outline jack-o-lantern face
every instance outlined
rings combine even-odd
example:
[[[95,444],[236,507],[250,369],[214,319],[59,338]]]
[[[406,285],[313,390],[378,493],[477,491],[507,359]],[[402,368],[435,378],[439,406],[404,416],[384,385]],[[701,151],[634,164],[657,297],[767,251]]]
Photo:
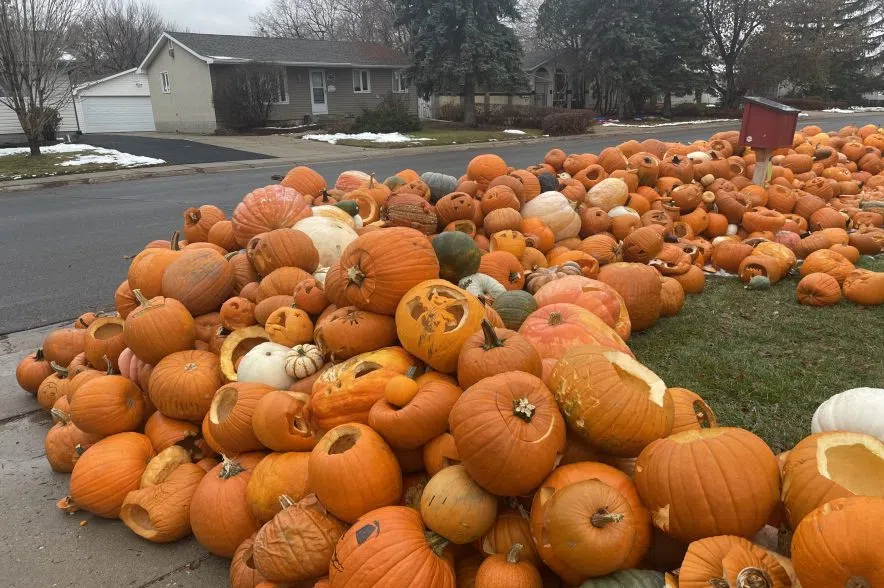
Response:
[[[480,300],[468,292],[443,280],[428,280],[409,290],[399,303],[396,313],[397,332],[401,343],[406,350],[423,360],[437,371],[448,373],[455,371],[460,350],[466,339],[480,328],[485,312]]]

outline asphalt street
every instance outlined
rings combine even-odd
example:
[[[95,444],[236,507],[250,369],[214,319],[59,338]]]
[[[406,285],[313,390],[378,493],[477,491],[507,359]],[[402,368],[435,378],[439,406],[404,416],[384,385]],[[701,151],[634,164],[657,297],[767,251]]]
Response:
[[[154,138],[137,135],[115,134],[85,134],[76,141],[87,144],[116,150],[126,153],[162,159],[171,165],[266,159],[268,155],[213,145],[184,139]]]
[[[225,173],[149,179],[97,185],[79,185],[0,195],[0,275],[3,287],[0,291],[0,335],[71,319],[86,310],[111,309],[114,290],[127,274],[128,256],[137,253],[149,240],[167,237],[181,225],[183,208],[208,203],[216,204],[229,212],[250,189],[271,183],[270,174],[286,172],[285,167]],[[555,143],[482,144],[465,150],[402,154],[394,150],[378,150],[376,158],[343,160],[312,166],[332,183],[339,172],[351,168],[374,172],[382,179],[404,168],[461,175],[469,159],[479,152],[496,152],[514,166],[526,166],[541,161],[545,151],[556,145],[568,152],[595,152],[633,137],[656,137],[669,141],[689,141],[705,138],[716,131],[737,128],[738,122],[716,126],[695,126],[635,130],[626,135],[567,137]],[[884,113],[829,116],[820,122],[812,117],[799,119],[799,126],[819,122],[829,129],[849,124],[884,123]]]

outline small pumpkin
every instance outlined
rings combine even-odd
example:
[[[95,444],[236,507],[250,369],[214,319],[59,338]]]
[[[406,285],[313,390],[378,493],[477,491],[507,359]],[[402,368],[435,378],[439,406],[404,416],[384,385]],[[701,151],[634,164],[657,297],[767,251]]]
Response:
[[[294,345],[286,357],[285,364],[285,369],[287,374],[291,377],[297,379],[304,379],[316,373],[324,364],[324,355],[318,346],[309,344]]]
[[[49,362],[45,358],[42,347],[23,358],[17,365],[15,374],[17,382],[21,388],[32,394],[36,394],[41,383],[54,372]]]
[[[511,253],[504,251],[495,251],[481,256],[478,272],[493,278],[501,284],[508,290],[521,290],[525,282],[521,264],[518,258]]]
[[[771,588],[788,588],[793,585],[787,572],[773,554],[741,537],[729,536],[719,536],[701,539],[690,544],[679,572],[679,587],[683,585],[687,588],[700,588],[724,586],[733,586],[739,588],[748,588],[754,586],[767,586]]]
[[[430,477],[443,469],[460,463],[460,456],[453,437],[450,433],[444,433],[425,444],[423,450],[423,459],[425,468]]]
[[[478,485],[469,475],[462,464],[443,469],[434,475],[424,487],[420,502],[421,516],[426,526],[455,544],[467,544],[480,538],[491,528],[497,517],[497,498]]]
[[[457,231],[449,231],[437,235],[433,240],[432,245],[439,262],[440,270],[440,278],[456,283],[465,276],[476,273],[479,269],[481,253],[474,240],[464,233]]]
[[[674,416],[671,434],[678,433],[687,430],[710,428],[718,426],[716,417],[710,406],[697,394],[685,388],[672,387],[667,389],[673,401]]]
[[[814,306],[830,306],[838,303],[841,297],[841,291],[839,283],[835,278],[828,274],[820,272],[806,274],[799,283],[796,289],[796,298],[799,304]]]
[[[55,423],[45,436],[44,443],[45,454],[52,470],[57,472],[66,473],[72,472],[75,464],[83,452],[103,438],[101,435],[85,433],[74,424],[67,413],[54,407],[50,410]]]
[[[236,381],[262,383],[277,389],[286,389],[295,382],[287,373],[285,367],[290,350],[288,346],[272,342],[265,342],[257,345],[247,352],[239,362],[236,373]]]
[[[459,384],[466,389],[484,378],[508,371],[522,371],[539,377],[541,373],[541,357],[531,342],[517,332],[505,329],[495,329],[487,320],[483,320],[481,332],[474,333],[464,343],[458,358],[457,373]]]
[[[278,308],[272,312],[265,322],[264,327],[271,341],[278,344],[288,347],[311,342],[313,338],[313,323],[308,314],[300,309],[291,306]]]

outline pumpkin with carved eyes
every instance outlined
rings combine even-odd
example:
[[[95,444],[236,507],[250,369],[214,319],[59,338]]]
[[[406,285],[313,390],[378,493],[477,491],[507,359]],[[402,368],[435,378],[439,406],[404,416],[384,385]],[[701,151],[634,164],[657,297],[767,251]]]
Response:
[[[429,280],[416,285],[403,296],[396,310],[396,324],[399,340],[407,351],[424,361],[434,369],[446,373],[452,373],[456,369],[460,350],[467,338],[480,329],[486,313],[482,302],[474,295],[444,280]]]

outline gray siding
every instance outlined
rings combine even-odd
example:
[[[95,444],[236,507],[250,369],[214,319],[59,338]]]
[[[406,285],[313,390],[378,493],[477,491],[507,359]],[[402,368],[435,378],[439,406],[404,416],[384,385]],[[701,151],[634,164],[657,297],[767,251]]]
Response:
[[[353,73],[351,68],[287,67],[288,103],[273,105],[271,113],[271,120],[276,123],[287,122],[299,123],[312,115],[310,76],[310,69],[322,69],[326,72],[327,86],[334,86],[336,90],[327,92],[328,118],[341,118],[358,116],[364,108],[369,109],[376,107],[385,96],[392,91],[393,68],[370,68],[370,93],[356,93],[353,89]],[[212,83],[215,90],[231,76],[233,70],[232,66],[212,65]],[[417,116],[417,96],[413,87],[402,95],[407,100],[409,112]],[[219,125],[229,120],[229,116],[217,104]],[[327,78],[334,76],[333,82]]]
[[[162,48],[147,69],[148,81],[152,108],[157,131],[208,134],[213,133],[217,127],[215,112],[212,99],[212,83],[208,64],[194,56],[176,43],[175,45],[174,58],[170,56],[166,47]],[[160,74],[165,71],[169,72],[171,93],[163,93]]]

